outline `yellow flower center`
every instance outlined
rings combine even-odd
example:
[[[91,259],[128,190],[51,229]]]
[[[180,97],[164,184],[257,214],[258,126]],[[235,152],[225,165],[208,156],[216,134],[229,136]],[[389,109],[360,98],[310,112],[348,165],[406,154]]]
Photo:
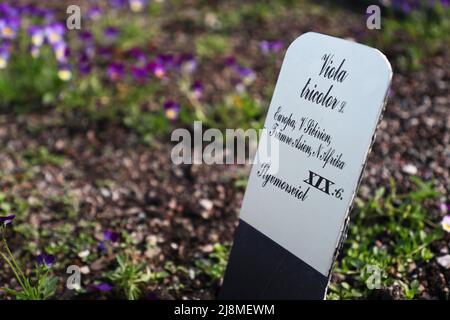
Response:
[[[164,70],[160,69],[156,69],[155,72],[155,76],[160,79],[162,79],[165,75],[165,74]]]
[[[7,27],[5,27],[2,31],[3,36],[6,36],[7,37],[12,35],[13,34],[13,30],[11,28]]]
[[[34,46],[41,46],[44,40],[44,36],[43,38],[42,34],[36,34],[32,36],[32,42]]]
[[[69,70],[59,70],[58,72],[58,76],[61,80],[66,81],[70,80],[72,75],[71,71]]]
[[[170,120],[175,120],[177,117],[177,112],[173,109],[167,109],[165,113],[167,118]]]
[[[130,7],[133,12],[141,12],[143,9],[143,3],[140,1],[131,1],[130,3]]]
[[[56,51],[56,55],[57,59],[61,59],[65,57],[65,48],[63,47],[59,47]]]
[[[0,57],[0,69],[2,69],[6,68],[7,64],[7,62],[4,58]]]
[[[444,222],[442,224],[443,229],[447,232],[450,232],[450,223]]]
[[[61,38],[59,34],[54,32],[50,34],[49,38],[49,42],[51,43],[55,43],[59,42]]]

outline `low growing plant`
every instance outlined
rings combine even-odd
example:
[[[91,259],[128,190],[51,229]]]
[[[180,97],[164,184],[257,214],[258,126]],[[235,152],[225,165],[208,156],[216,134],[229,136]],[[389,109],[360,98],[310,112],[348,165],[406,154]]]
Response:
[[[118,265],[116,269],[108,274],[108,278],[114,283],[116,288],[117,288],[125,295],[127,299],[132,300],[137,300],[141,296],[142,290],[142,286],[147,283],[151,280],[151,273],[148,267],[147,267],[142,263],[134,263],[128,254],[121,254],[117,256],[117,261]]]
[[[6,240],[5,235],[6,228],[8,224],[11,224],[15,216],[13,215],[9,215],[5,217],[1,217],[0,222],[1,224],[0,229],[1,241],[0,256],[11,269],[15,277],[21,288],[20,290],[17,290],[9,288],[2,288],[3,291],[19,300],[46,300],[55,295],[58,278],[52,276],[50,266],[53,264],[54,260],[53,256],[42,254],[38,256],[38,260],[33,271],[33,277],[28,276],[23,272],[21,267],[11,251]]]
[[[375,293],[369,285],[374,274],[370,268],[379,270],[379,289],[387,289],[391,287],[398,287],[406,298],[411,299],[417,297],[420,292],[418,279],[413,270],[415,265],[429,262],[434,256],[429,244],[443,236],[443,232],[439,226],[433,222],[425,205],[426,201],[437,197],[441,194],[433,189],[433,182],[424,182],[415,177],[416,190],[404,194],[397,194],[394,182],[391,182],[390,190],[388,194],[385,188],[380,188],[373,197],[364,202],[356,200],[357,209],[355,215],[351,220],[347,241],[344,246],[343,257],[335,264],[334,272],[341,280],[330,285],[329,298],[334,299],[351,299],[363,297],[370,297]]]

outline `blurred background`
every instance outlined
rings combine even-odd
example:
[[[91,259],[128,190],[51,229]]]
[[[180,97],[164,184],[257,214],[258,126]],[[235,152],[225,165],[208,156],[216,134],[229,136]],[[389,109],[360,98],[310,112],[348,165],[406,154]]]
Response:
[[[250,1],[113,0],[107,1],[0,1],[0,219],[3,241],[0,247],[0,299],[215,299],[221,284],[249,172],[250,165],[172,165],[170,133],[176,128],[192,129],[193,120],[201,120],[206,128],[261,128],[287,46],[300,35],[311,30],[367,44],[381,50],[393,65],[394,75],[386,110],[352,211],[348,237],[333,270],[328,299],[450,299],[450,200],[448,194],[450,178],[450,127],[449,54],[450,34],[449,1],[328,1],[296,0]],[[368,30],[366,8],[372,3],[381,7],[381,30]],[[68,5],[78,5],[81,10],[81,29],[67,30]],[[81,274],[80,282],[71,276],[70,264]]]

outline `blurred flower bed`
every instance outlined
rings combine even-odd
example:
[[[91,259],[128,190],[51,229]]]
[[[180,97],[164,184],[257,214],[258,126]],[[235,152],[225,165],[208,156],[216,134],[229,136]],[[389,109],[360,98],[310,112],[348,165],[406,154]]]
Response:
[[[180,51],[174,54],[155,48],[159,27],[152,18],[159,15],[162,4],[154,3],[148,5],[147,1],[111,1],[90,7],[84,11],[82,30],[69,31],[52,10],[32,5],[16,6],[3,3],[0,9],[1,21],[1,55],[0,93],[3,97],[0,107],[4,110],[40,110],[47,106],[57,107],[61,112],[83,112],[96,121],[106,119],[113,121],[121,118],[123,123],[141,133],[145,141],[150,141],[153,135],[168,132],[174,123],[191,124],[194,119],[201,120],[207,125],[222,127],[227,124],[246,127],[253,126],[261,120],[260,104],[248,96],[248,88],[255,81],[255,72],[241,63],[233,56],[226,56],[229,44],[219,37],[209,36],[198,39],[193,52]],[[229,85],[219,92],[214,92],[216,106],[212,109],[204,96],[204,74],[198,72],[202,65],[212,64],[220,64],[222,81],[229,81]],[[261,40],[259,55],[267,59],[283,50],[283,42]],[[236,103],[241,107],[240,113],[232,112]],[[121,15],[129,15],[131,19],[121,19]]]
[[[287,44],[304,32],[314,30],[372,45],[385,52],[393,65],[395,74],[389,102],[354,210],[348,239],[334,269],[328,298],[448,298],[450,285],[449,240],[448,155],[445,145],[449,141],[448,104],[448,49],[450,33],[448,1],[380,1],[383,9],[382,31],[366,29],[365,1],[342,6],[328,1],[229,1],[217,4],[200,1],[177,1],[112,0],[85,2],[82,8],[81,30],[67,30],[65,23],[67,4],[59,1],[51,4],[2,2],[0,8],[0,223],[4,240],[1,245],[0,293],[7,299],[103,298],[150,299],[173,298],[214,298],[219,290],[248,173],[248,166],[172,166],[167,160],[170,154],[169,133],[176,127],[191,127],[194,120],[203,120],[203,126],[221,128],[261,128]],[[365,286],[369,276],[365,265],[375,265],[381,269],[381,290],[371,290]],[[69,265],[79,265],[82,279],[81,287],[66,288]]]

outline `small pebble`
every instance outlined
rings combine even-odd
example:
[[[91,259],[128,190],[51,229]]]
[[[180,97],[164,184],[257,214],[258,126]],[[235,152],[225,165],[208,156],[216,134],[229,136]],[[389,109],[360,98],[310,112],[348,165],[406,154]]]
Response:
[[[199,202],[201,206],[205,209],[209,211],[210,210],[213,208],[213,202],[211,200],[207,199],[201,199],[203,200],[199,200],[201,201]]]
[[[87,258],[85,257],[89,256],[90,252],[89,250],[85,250],[80,252],[79,251],[78,256],[81,258]]]
[[[402,171],[407,174],[412,175],[416,175],[418,171],[417,167],[411,164],[406,164],[408,165],[403,166]]]
[[[89,274],[90,272],[90,268],[87,266],[83,266],[80,268],[80,272],[83,274]]]
[[[445,268],[445,269],[449,269],[450,267],[450,256],[448,253],[447,255],[439,257],[437,259],[438,264]]]

